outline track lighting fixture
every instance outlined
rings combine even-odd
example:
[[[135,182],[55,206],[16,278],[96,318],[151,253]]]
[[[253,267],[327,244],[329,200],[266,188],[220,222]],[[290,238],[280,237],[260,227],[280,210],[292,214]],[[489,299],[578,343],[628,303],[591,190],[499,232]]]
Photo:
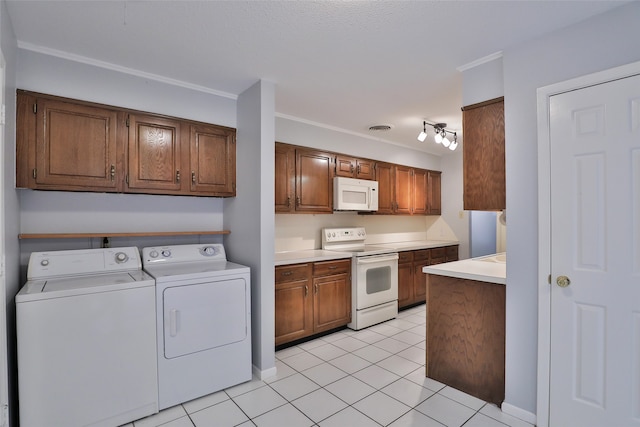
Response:
[[[427,121],[423,121],[423,129],[420,133],[417,138],[420,142],[424,142],[427,136],[426,129],[426,125],[433,126],[435,134],[434,139],[436,143],[441,144],[446,147],[453,151],[458,147],[457,138],[457,133],[452,131],[446,130],[446,123],[428,123]],[[453,136],[453,142],[447,137],[447,133]]]

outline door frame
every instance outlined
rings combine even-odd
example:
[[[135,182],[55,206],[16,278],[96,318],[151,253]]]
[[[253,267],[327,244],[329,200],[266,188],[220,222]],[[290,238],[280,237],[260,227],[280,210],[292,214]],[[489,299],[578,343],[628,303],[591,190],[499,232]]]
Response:
[[[549,427],[550,403],[551,302],[551,285],[550,281],[551,265],[551,214],[550,115],[549,106],[551,97],[558,94],[640,74],[640,61],[590,74],[554,84],[538,88],[537,93],[538,166],[538,349],[537,382],[537,427]]]

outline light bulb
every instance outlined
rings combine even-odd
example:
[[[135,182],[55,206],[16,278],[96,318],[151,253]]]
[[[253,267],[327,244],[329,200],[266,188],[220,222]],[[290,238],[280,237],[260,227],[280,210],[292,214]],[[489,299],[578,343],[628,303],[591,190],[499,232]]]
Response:
[[[457,148],[458,144],[456,140],[455,142],[455,138],[454,141],[450,144],[449,148],[452,152],[453,151]]]
[[[424,142],[427,136],[426,132],[422,131],[417,137],[418,141],[423,142]]]
[[[449,147],[451,143],[448,139],[448,138],[445,137],[442,139],[442,143],[444,147]]]
[[[440,133],[436,133],[435,136],[435,142],[439,144],[442,143],[443,139],[442,135]]]

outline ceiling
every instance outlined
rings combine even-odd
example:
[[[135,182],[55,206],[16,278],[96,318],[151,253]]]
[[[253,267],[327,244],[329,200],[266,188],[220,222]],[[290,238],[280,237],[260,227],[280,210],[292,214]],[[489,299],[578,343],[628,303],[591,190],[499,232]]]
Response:
[[[451,151],[433,143],[433,131],[424,143],[417,142],[416,136],[422,129],[422,121],[446,122],[449,130],[461,132],[462,80],[460,68],[529,40],[580,21],[626,3],[613,1],[199,1],[182,0],[162,1],[103,1],[7,0],[8,12],[20,47],[139,74],[234,98],[262,78],[276,84],[276,111],[279,116],[294,118],[401,145],[438,155],[445,155]],[[389,131],[369,131],[370,125],[392,125]]]

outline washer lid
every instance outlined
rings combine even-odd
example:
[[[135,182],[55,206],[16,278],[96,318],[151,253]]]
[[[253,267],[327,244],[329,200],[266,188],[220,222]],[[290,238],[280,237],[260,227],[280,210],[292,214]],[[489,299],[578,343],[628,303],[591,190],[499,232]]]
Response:
[[[149,275],[142,271],[134,271],[130,272],[92,275],[45,279],[28,281],[16,296],[16,303],[28,301],[83,295],[101,292],[106,292],[131,289],[149,286],[155,286],[155,281]]]

